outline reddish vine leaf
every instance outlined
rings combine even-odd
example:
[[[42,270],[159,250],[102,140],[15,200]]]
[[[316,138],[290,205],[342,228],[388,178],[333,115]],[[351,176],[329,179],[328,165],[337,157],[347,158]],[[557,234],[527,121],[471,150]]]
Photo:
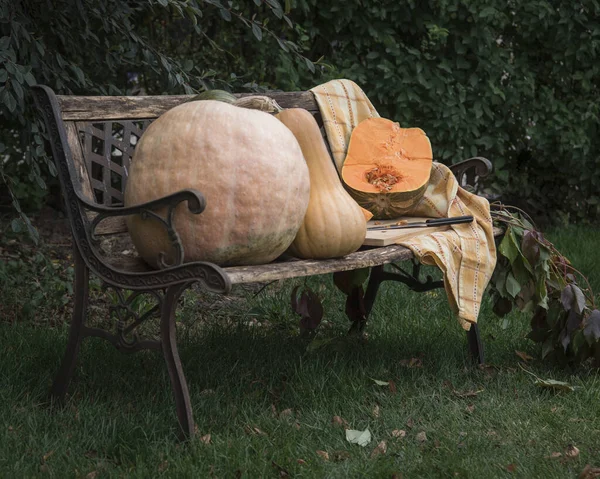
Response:
[[[574,309],[578,314],[582,313],[585,307],[586,303],[585,297],[581,289],[575,284],[569,284],[561,291],[561,302],[565,310],[570,311],[568,310]]]
[[[323,315],[323,307],[316,293],[307,288],[298,296],[299,285],[292,290],[291,301],[292,309],[301,316],[300,325],[301,332],[311,332],[317,329],[321,322]]]
[[[566,328],[561,331],[561,332],[559,336],[559,340],[563,347],[565,354],[566,352],[568,347],[571,342],[571,338],[566,329]]]
[[[540,248],[539,241],[541,241],[541,234],[536,231],[525,231],[522,239],[521,246],[521,250],[523,255],[532,266],[537,263],[540,257]]]
[[[333,274],[334,285],[342,292],[347,295],[350,295],[355,288],[361,287],[368,277],[370,272],[370,268],[363,268],[354,270],[337,272]]]
[[[513,305],[512,301],[509,298],[499,297],[495,303],[493,308],[493,312],[499,317],[503,317],[512,311]]]
[[[586,320],[585,325],[586,323],[583,333],[586,338],[589,342],[598,341],[600,338],[600,310],[595,309]]]
[[[567,334],[569,334],[575,330],[578,329],[582,321],[582,317],[581,314],[572,309],[569,313],[567,320],[566,325],[565,324]]]
[[[345,306],[345,312],[348,318],[351,322],[356,323],[365,322],[367,319],[367,314],[365,305],[364,300],[364,291],[362,285],[353,289],[347,298]]]

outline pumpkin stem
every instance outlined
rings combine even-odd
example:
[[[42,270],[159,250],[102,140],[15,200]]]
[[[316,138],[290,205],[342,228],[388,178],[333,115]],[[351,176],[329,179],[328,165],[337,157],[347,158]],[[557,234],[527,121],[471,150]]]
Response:
[[[404,178],[404,175],[395,168],[393,166],[387,165],[376,164],[375,167],[369,170],[365,174],[365,178],[367,182],[374,186],[382,192],[387,192],[391,190],[394,185]]]

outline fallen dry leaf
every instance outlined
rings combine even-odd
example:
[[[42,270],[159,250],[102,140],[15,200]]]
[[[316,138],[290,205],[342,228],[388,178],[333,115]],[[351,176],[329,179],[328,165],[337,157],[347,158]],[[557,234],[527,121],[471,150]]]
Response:
[[[53,455],[55,451],[53,450],[51,450],[42,457],[42,461],[45,462]]]
[[[318,450],[317,449],[316,454],[319,456],[323,459],[325,460],[329,460],[329,455],[326,451]]]
[[[481,389],[479,390],[473,390],[462,392],[455,390],[452,391],[454,395],[460,398],[464,398],[475,397],[479,394],[485,390]]]
[[[279,416],[281,417],[285,417],[289,416],[293,414],[293,409],[292,411],[291,407],[280,412]]]
[[[466,406],[466,412],[471,413],[473,413],[475,408],[475,406],[474,404],[470,404]]]
[[[245,427],[244,425],[244,431],[249,435],[255,435],[266,436],[267,434],[256,426],[250,426],[246,425]]]
[[[394,429],[391,434],[393,437],[402,439],[403,438],[406,436],[406,431],[404,430],[402,430]]]
[[[336,426],[342,426],[347,428],[348,426],[348,422],[339,416],[334,416],[332,419],[332,424]]]
[[[13,426],[8,425],[10,426],[8,426],[8,431],[11,432],[15,431],[14,430]]]
[[[417,433],[416,438],[417,441],[421,443],[427,441],[427,436],[425,431],[420,431],[422,432]]]
[[[368,428],[363,431],[359,430],[353,430],[347,429],[345,430],[346,440],[351,443],[357,444],[364,447],[370,443],[372,439],[372,435]]]
[[[527,362],[534,359],[534,358],[526,353],[521,351],[515,350],[515,354],[525,362]]]
[[[282,478],[289,477],[290,477],[290,473],[284,468],[273,461],[272,462],[272,467],[274,467],[278,472],[278,476]]]
[[[420,368],[423,366],[422,361],[420,358],[416,358],[414,357],[410,359],[404,359],[400,360],[399,364],[402,366],[410,368]]]
[[[582,471],[579,476],[579,479],[593,479],[600,478],[600,467],[596,468],[597,467],[593,467],[589,464],[587,464]]]
[[[558,458],[562,456],[562,453],[558,452],[554,452],[547,456],[545,457],[551,459],[555,458]]]
[[[567,383],[562,381],[558,381],[549,379],[537,379],[534,383],[535,385],[543,388],[550,389],[557,391],[564,391],[571,392],[575,391],[575,387],[574,387]]]
[[[165,460],[159,464],[158,467],[158,472],[161,473],[165,471],[168,467],[168,462],[169,461]]]
[[[97,471],[92,471],[86,475],[86,479],[95,479],[97,476],[98,478],[99,472]]]
[[[551,412],[554,413],[560,408],[558,406],[554,406],[551,408]]]
[[[306,461],[302,459],[297,459],[297,463],[300,465],[305,465],[306,463]]]
[[[211,435],[210,433],[205,435],[204,434],[201,438],[200,436],[200,441],[205,444],[210,444],[211,442]]]
[[[579,456],[580,451],[579,450],[576,446],[572,445],[568,445],[565,451],[565,457],[571,458],[575,458]]]
[[[414,420],[411,418],[409,418],[406,423],[406,425],[407,427],[412,429],[414,426]]]
[[[389,386],[389,381],[386,381],[375,379],[372,378],[372,379],[376,385],[383,386]]]
[[[384,439],[375,447],[370,456],[371,460],[372,459],[378,456],[383,455],[387,452],[387,443]]]
[[[351,454],[347,451],[343,450],[339,451],[334,451],[331,455],[331,459],[335,462],[341,462],[346,460],[350,458]]]
[[[397,393],[397,389],[394,381],[390,380],[389,383],[389,390],[391,394],[395,394]]]
[[[375,405],[375,406],[372,413],[375,418],[379,418],[380,416],[380,409],[379,405]]]
[[[516,465],[512,463],[507,466],[506,465],[506,470],[511,473],[516,471]]]

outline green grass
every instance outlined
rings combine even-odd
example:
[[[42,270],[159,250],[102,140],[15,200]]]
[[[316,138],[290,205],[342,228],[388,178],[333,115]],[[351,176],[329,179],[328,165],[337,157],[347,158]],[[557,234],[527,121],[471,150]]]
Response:
[[[65,347],[68,327],[44,317],[42,309],[35,321],[0,322],[0,477],[284,477],[282,469],[294,477],[426,477],[577,477],[587,463],[600,468],[600,380],[597,372],[584,366],[572,371],[534,359],[523,366],[540,378],[566,381],[578,388],[572,393],[554,393],[535,387],[533,378],[521,368],[515,349],[539,358],[539,348],[524,337],[528,330],[528,317],[513,312],[509,329],[502,329],[486,300],[479,320],[490,367],[480,369],[469,363],[465,335],[450,312],[442,290],[421,295],[407,292],[401,284],[385,284],[370,320],[366,343],[343,336],[348,325],[343,313],[343,300],[328,277],[313,277],[307,283],[322,295],[327,318],[317,338],[338,338],[308,353],[288,304],[291,290],[300,280],[273,284],[255,297],[251,291],[237,290],[227,302],[213,295],[186,294],[180,317],[181,356],[186,372],[199,433],[189,445],[175,441],[176,421],[169,383],[161,356],[152,352],[125,356],[98,339],[85,340],[70,398],[64,408],[49,406],[47,392]],[[549,235],[561,251],[589,277],[596,292],[600,292],[598,230],[572,228]],[[374,440],[364,448],[346,441],[343,427],[331,423],[334,416],[341,416],[353,430],[369,428]],[[564,453],[570,444],[581,450],[573,459],[549,458],[553,452]],[[385,439],[388,452],[371,459],[374,447]],[[395,382],[396,392],[374,383],[373,379]],[[420,358],[423,367],[408,367],[405,360]],[[407,431],[403,439],[394,438],[391,434],[395,429]],[[330,460],[325,460],[315,451],[327,451]],[[426,432],[426,442],[416,440],[420,432]],[[211,434],[208,445],[199,438]]]

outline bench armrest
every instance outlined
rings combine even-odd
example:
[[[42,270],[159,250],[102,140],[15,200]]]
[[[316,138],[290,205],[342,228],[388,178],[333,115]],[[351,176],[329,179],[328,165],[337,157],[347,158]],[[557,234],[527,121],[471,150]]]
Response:
[[[471,173],[472,174],[482,178],[488,176],[493,170],[493,165],[489,160],[483,157],[473,157],[449,166],[453,173],[460,179],[460,176]]]
[[[185,189],[169,195],[149,202],[127,207],[108,207],[100,205],[84,200],[85,205],[87,209],[100,214],[104,217],[123,216],[134,214],[142,214],[144,210],[152,210],[167,207],[173,207],[183,201],[187,201],[189,211],[194,214],[199,214],[206,208],[206,201],[203,195],[199,191],[192,189]]]
[[[177,206],[186,200],[188,209],[193,214],[200,214],[206,207],[206,201],[204,197],[199,191],[192,189],[185,189],[170,195],[144,203],[127,207],[108,207],[92,203],[84,199],[79,199],[84,208],[97,214],[93,219],[89,228],[91,240],[97,243],[96,228],[99,223],[110,217],[139,214],[143,219],[152,219],[162,224],[165,228],[172,246],[175,252],[175,259],[170,263],[166,262],[166,252],[160,252],[158,259],[158,264],[161,269],[177,266],[183,264],[184,258],[184,249],[179,236],[173,224],[174,213]],[[165,218],[155,211],[167,208]]]
[[[127,289],[142,290],[200,281],[206,290],[222,293],[227,293],[231,290],[232,284],[227,274],[218,266],[211,263],[198,261],[184,264],[184,250],[179,236],[173,225],[173,218],[176,207],[182,202],[187,201],[187,209],[194,214],[200,214],[206,208],[206,201],[204,197],[198,190],[186,189],[146,203],[128,207],[108,207],[92,203],[82,198],[78,198],[81,207],[97,214],[85,229],[89,236],[89,247],[83,243],[80,244],[84,257],[96,273],[112,285]],[[103,220],[111,217],[132,215],[138,214],[145,218],[151,218],[163,224],[166,229],[175,252],[175,260],[168,265],[165,260],[165,252],[159,255],[159,270],[133,273],[116,268],[102,261],[95,246],[98,242],[95,232],[97,225]],[[159,214],[155,210],[167,209],[165,218]]]

